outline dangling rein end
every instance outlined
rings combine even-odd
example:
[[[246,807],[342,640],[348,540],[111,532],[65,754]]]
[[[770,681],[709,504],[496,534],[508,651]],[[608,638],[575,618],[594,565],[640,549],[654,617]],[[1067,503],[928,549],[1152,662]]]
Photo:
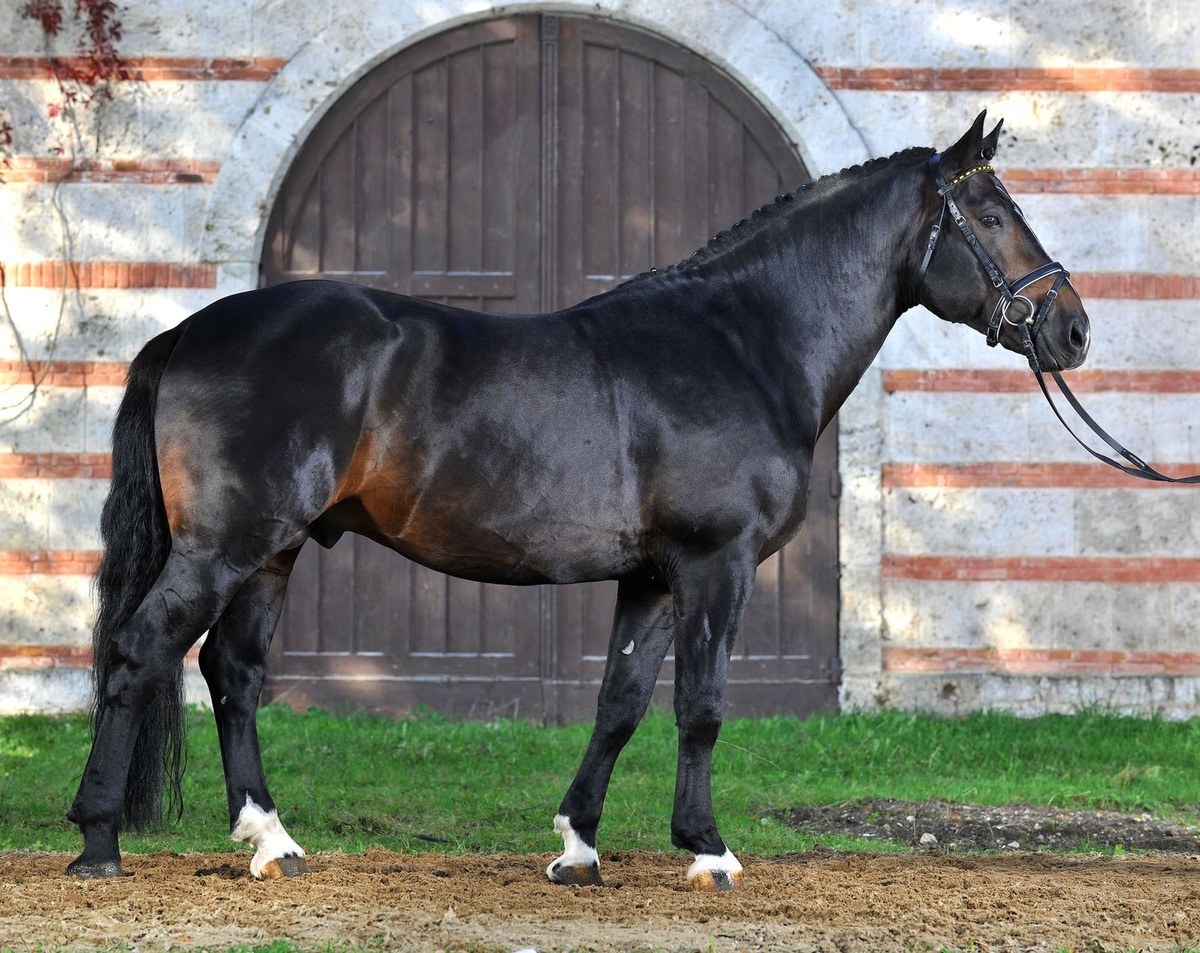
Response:
[[[1131,464],[1125,465],[1094,449],[1082,440],[1065,420],[1051,396],[1037,358],[1033,337],[1027,322],[1020,325],[1023,348],[1043,394],[1055,415],[1075,440],[1091,455],[1102,462],[1133,477],[1158,482],[1194,485],[1200,483],[1200,474],[1183,477],[1170,477],[1152,467],[1109,435],[1087,412],[1067,385],[1058,371],[1052,371],[1051,375],[1060,391],[1083,422],[1116,453]]]

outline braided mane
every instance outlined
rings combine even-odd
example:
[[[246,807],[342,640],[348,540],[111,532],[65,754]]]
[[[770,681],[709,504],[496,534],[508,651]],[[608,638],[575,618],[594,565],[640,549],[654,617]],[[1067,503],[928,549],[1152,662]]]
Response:
[[[784,211],[795,209],[798,214],[804,214],[804,209],[819,202],[834,188],[890,165],[909,165],[925,160],[937,150],[927,147],[910,147],[886,157],[876,158],[821,177],[790,192],[779,195],[771,202],[753,211],[751,215],[719,233],[685,259],[664,269],[655,269],[637,276],[632,281],[658,274],[684,271],[715,259],[731,249],[738,247],[758,233],[764,223],[779,216]]]

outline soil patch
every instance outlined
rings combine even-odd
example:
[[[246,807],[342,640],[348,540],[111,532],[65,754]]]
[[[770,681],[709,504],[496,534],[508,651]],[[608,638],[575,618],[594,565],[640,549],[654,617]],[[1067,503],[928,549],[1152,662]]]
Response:
[[[495,856],[402,855],[374,849],[361,856],[322,854],[311,856],[308,876],[260,883],[248,876],[249,853],[129,856],[125,866],[132,876],[109,881],[76,881],[64,875],[68,854],[0,853],[0,949],[121,948],[130,951],[257,945],[285,937],[313,950],[336,946],[408,951],[458,950],[713,951],[864,951],[1011,950],[1166,951],[1200,939],[1200,859],[1176,855],[1070,856],[1023,852],[968,856],[926,851],[900,855],[844,854],[821,851],[774,859],[745,858],[746,886],[733,894],[697,895],[685,886],[686,856],[651,852],[604,853],[605,888],[566,888],[549,885],[542,871],[553,855]]]
[[[916,803],[884,799],[864,799],[833,806],[796,807],[775,813],[786,824],[813,834],[839,833],[903,845],[960,851],[1033,849],[1150,851],[1200,855],[1200,828],[1162,820],[1146,814],[1075,810],[1025,805],[982,806],[930,801]]]

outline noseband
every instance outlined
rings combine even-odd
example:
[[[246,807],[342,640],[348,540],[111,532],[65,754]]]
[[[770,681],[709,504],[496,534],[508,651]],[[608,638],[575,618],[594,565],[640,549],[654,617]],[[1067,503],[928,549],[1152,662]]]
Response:
[[[1007,323],[1017,328],[1021,335],[1023,349],[1044,395],[1055,415],[1076,441],[1095,458],[1131,476],[1157,482],[1200,484],[1200,474],[1184,477],[1171,477],[1161,473],[1113,438],[1088,414],[1057,371],[1050,373],[1063,395],[1090,429],[1128,463],[1123,464],[1094,449],[1082,440],[1067,422],[1052,399],[1037,358],[1035,341],[1063,284],[1070,285],[1069,274],[1058,261],[1050,261],[1011,283],[1007,281],[993,259],[978,241],[952,195],[953,188],[977,172],[996,172],[992,165],[974,165],[947,183],[940,170],[940,154],[935,154],[927,161],[930,175],[943,202],[937,222],[932,227],[917,275],[916,288],[920,289],[940,238],[945,217],[948,212],[986,272],[991,283],[1000,293],[987,328],[987,342],[990,347],[998,344],[1003,325]],[[1021,292],[1031,284],[1050,275],[1058,275],[1037,309]],[[1024,222],[1024,216],[1014,201],[1012,208]],[[997,184],[1007,197],[1007,192]]]

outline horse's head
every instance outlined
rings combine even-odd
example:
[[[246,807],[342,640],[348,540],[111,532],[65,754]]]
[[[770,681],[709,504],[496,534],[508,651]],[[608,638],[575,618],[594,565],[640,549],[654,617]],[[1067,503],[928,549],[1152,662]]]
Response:
[[[1078,367],[1087,356],[1091,326],[1081,300],[1068,279],[1068,272],[1045,252],[1016,203],[1002,185],[990,163],[995,154],[1003,120],[987,136],[983,135],[985,111],[957,143],[928,161],[932,223],[916,282],[920,303],[945,320],[964,323],[987,335],[989,345],[1000,343],[1011,350],[1024,354],[1047,371]]]

